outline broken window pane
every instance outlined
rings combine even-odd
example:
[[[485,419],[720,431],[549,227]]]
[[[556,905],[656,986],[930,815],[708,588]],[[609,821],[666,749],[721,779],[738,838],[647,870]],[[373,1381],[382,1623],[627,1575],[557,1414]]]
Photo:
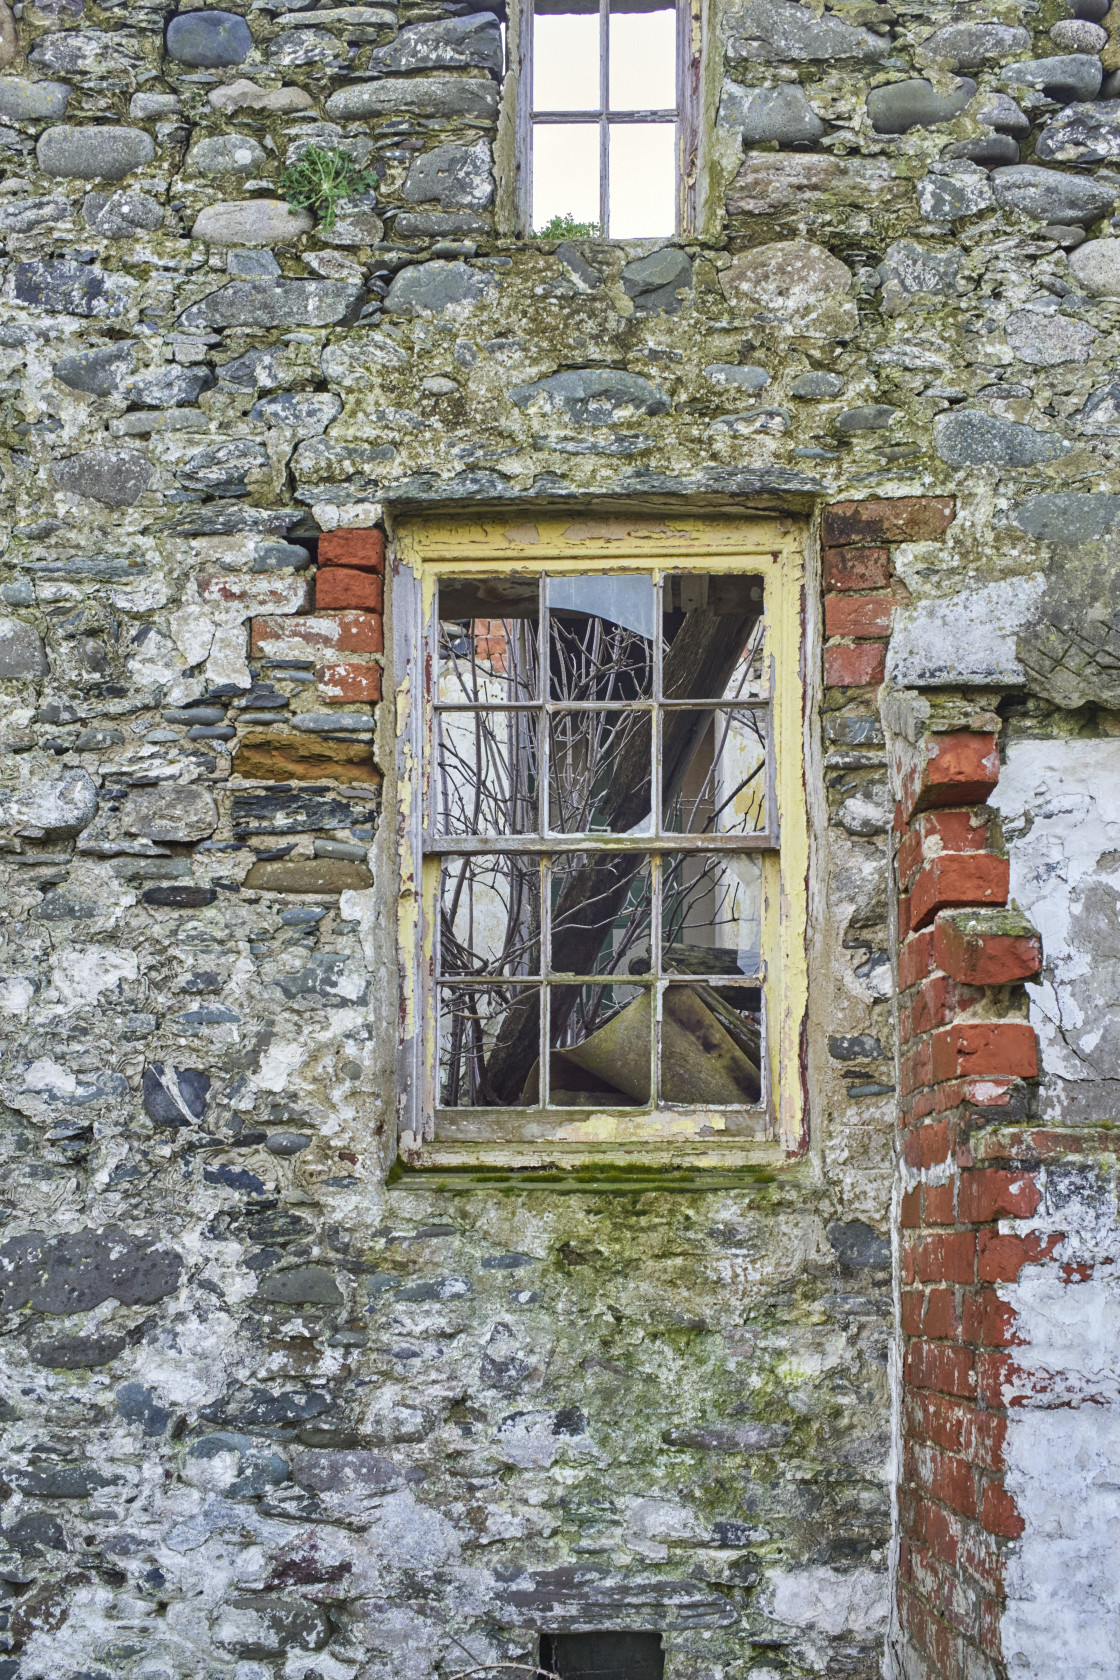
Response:
[[[597,110],[600,102],[600,27],[597,0],[537,0],[534,11],[533,54],[533,110],[543,112]]]
[[[650,577],[600,575],[551,578],[549,582],[550,646],[550,694],[553,699],[601,704],[650,696],[653,682],[654,592]]]
[[[674,8],[640,6],[631,0],[612,0],[609,21],[609,107],[615,111],[675,110],[677,101],[676,40],[677,19]]]
[[[670,984],[662,990],[660,1101],[682,1105],[753,1106],[761,1099],[762,1083],[761,994],[757,988]]]
[[[442,868],[440,907],[440,971],[443,976],[530,977],[539,974],[540,946],[540,860],[536,855],[520,854],[456,856],[445,858]]]
[[[504,836],[536,833],[538,816],[537,742],[539,724],[536,714],[519,710],[470,712],[441,710],[437,715],[433,795],[436,832],[443,835]]]
[[[494,1064],[502,1033],[508,1030],[512,1020],[523,1024],[539,1046],[539,993],[536,987],[459,986],[439,987],[439,1032],[438,1101],[441,1107],[503,1107],[518,1104],[523,1081],[511,1092],[494,1080]]]
[[[665,644],[663,690],[666,700],[705,697],[732,699],[764,697],[764,593],[762,580],[756,577],[692,572],[667,576],[662,586],[663,632]]]
[[[485,580],[444,580],[439,589],[439,657],[438,700],[444,704],[469,703],[494,704],[538,699],[539,581],[499,577]]]
[[[666,854],[662,867],[662,965],[665,973],[757,976],[761,960],[762,887],[760,860],[754,854],[716,853]]]
[[[650,1100],[655,1040],[652,1028],[652,988],[618,984],[580,988],[573,1007],[559,1008],[569,988],[551,988],[549,1102],[551,1106],[601,1107],[647,1106]]]
[[[612,239],[667,237],[675,233],[677,187],[675,122],[611,124],[609,132],[609,234]]]
[[[626,851],[604,854],[587,851],[554,856],[551,867],[551,939],[548,967],[551,973],[580,975],[649,973],[653,879],[651,860],[639,852]]]
[[[595,831],[648,832],[652,826],[651,779],[652,713],[645,711],[620,710],[555,712],[550,716],[549,777],[549,828],[552,833],[579,833]]]
[[[671,738],[689,729],[696,743],[687,768],[672,798],[663,798],[663,829],[694,834],[759,833],[765,831],[767,811],[767,716],[763,710],[721,708],[711,711],[692,708],[686,713],[666,707],[661,725]]]

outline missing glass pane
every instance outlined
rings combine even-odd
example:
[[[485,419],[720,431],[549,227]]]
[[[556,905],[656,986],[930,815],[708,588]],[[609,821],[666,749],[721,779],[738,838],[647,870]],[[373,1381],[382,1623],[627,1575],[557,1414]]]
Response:
[[[536,832],[538,815],[537,716],[524,711],[444,711],[437,712],[433,796],[436,833],[449,836],[502,837]]]
[[[764,697],[764,588],[759,577],[694,573],[668,575],[663,582],[662,597],[665,660],[663,688],[666,700],[707,697],[731,700]]]
[[[530,977],[539,974],[540,948],[540,860],[532,854],[511,854],[447,857],[442,866],[440,908],[440,971],[443,976]]]
[[[754,854],[716,853],[666,854],[662,866],[661,953],[664,973],[757,977],[761,966],[762,866]]]
[[[612,239],[669,237],[675,232],[677,184],[676,153],[676,124],[672,122],[611,124],[609,130],[609,234]]]
[[[652,715],[647,711],[619,710],[553,712],[549,720],[549,828],[552,833],[579,833],[617,831],[624,823],[626,832],[649,832],[652,825],[651,786]]]
[[[675,110],[677,77],[676,50],[677,19],[675,9],[662,7],[640,7],[612,0],[609,19],[609,108],[618,112]]]
[[[718,708],[712,711],[694,709],[683,715],[667,707],[661,725],[672,737],[678,730],[691,729],[696,745],[680,784],[663,804],[662,829],[681,833],[715,835],[765,832],[767,816],[767,712],[758,708]]]
[[[605,1632],[541,1634],[539,1652],[540,1667],[560,1676],[560,1680],[664,1680],[664,1660],[660,1632]]]
[[[540,998],[537,987],[439,986],[438,1101],[443,1108],[516,1106],[520,1098],[523,1080],[511,1090],[509,1084],[495,1078],[495,1068],[500,1070],[502,1040],[514,1024],[525,1029],[539,1045]]]
[[[532,228],[540,234],[554,224],[575,224],[569,227],[557,226],[555,232],[558,237],[567,232],[594,233],[600,230],[600,139],[598,123],[574,123],[556,124],[541,122],[534,124],[532,146]]]
[[[587,111],[598,109],[600,89],[600,28],[597,2],[593,0],[537,0],[534,10],[533,64],[533,109],[540,112]]]

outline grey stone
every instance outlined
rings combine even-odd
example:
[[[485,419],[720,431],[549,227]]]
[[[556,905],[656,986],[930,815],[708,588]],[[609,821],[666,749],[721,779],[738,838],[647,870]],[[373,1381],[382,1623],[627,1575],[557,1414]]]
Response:
[[[620,277],[626,294],[632,299],[637,309],[648,312],[677,313],[685,300],[682,295],[693,288],[692,265],[686,253],[678,248],[667,246],[623,266]]]
[[[792,396],[808,400],[819,400],[833,398],[841,394],[845,387],[845,380],[842,376],[821,371],[801,375],[792,381],[789,389]]]
[[[246,1434],[230,1431],[216,1431],[197,1438],[187,1449],[187,1480],[213,1488],[218,1484],[224,1497],[238,1499],[257,1497],[289,1480],[289,1461],[266,1443]],[[228,1480],[219,1473],[227,1469],[231,1472]]]
[[[438,118],[465,118],[488,122],[496,121],[498,106],[498,86],[489,79],[446,76],[395,78],[342,88],[327,100],[325,110],[328,117],[340,121],[403,115]]]
[[[917,183],[917,197],[922,216],[929,221],[951,221],[975,214],[992,207],[994,200],[986,172],[975,163],[964,161],[954,164],[941,164]],[[1016,143],[1001,136],[994,136],[992,140],[1003,141],[1018,150]]]
[[[275,1593],[263,1592],[231,1597],[224,1602],[228,1608],[216,1617],[214,1631],[215,1641],[237,1657],[245,1659],[284,1656],[291,1658],[295,1653],[321,1651],[331,1639],[331,1625],[326,1610],[314,1603],[295,1597],[287,1598]]]
[[[831,1035],[828,1040],[829,1054],[834,1060],[845,1061],[863,1061],[882,1058],[884,1053],[882,1043],[878,1038],[867,1035]]]
[[[244,18],[232,13],[216,10],[198,10],[174,17],[168,25],[166,37],[167,52],[177,63],[196,68],[219,68],[237,65],[244,61],[252,48],[252,35]]]
[[[950,24],[934,32],[922,41],[915,55],[919,62],[942,64],[954,71],[984,68],[1031,50],[1031,36],[1025,28],[992,22]]]
[[[1044,127],[1035,146],[1035,155],[1040,161],[1089,164],[1120,158],[1120,99],[1094,103],[1079,103],[1070,105]]]
[[[269,62],[273,68],[281,70],[312,67],[341,68],[349,56],[345,44],[328,30],[303,27],[275,37],[269,47]]]
[[[370,805],[320,790],[307,791],[296,786],[277,791],[267,790],[234,793],[231,804],[231,825],[235,835],[308,833],[326,829],[347,828],[370,821]]]
[[[173,1067],[157,1061],[145,1068],[142,1077],[142,1095],[145,1112],[155,1125],[179,1128],[203,1119],[211,1083],[209,1075],[198,1069]]]
[[[168,363],[134,375],[126,379],[120,388],[123,395],[131,402],[154,408],[163,408],[195,403],[200,395],[214,385],[214,376],[207,366]]]
[[[611,369],[590,368],[563,371],[543,380],[511,388],[510,399],[518,408],[541,407],[546,412],[565,415],[574,424],[598,426],[616,425],[640,415],[658,415],[668,411],[671,403],[664,391],[642,376]]]
[[[121,731],[112,729],[92,727],[84,730],[75,742],[74,751],[105,751],[116,745],[123,745],[126,739]]]
[[[140,1423],[143,1435],[150,1437],[157,1437],[163,1434],[173,1415],[171,1411],[157,1403],[153,1389],[136,1382],[128,1382],[116,1390],[117,1411],[120,1416],[128,1421]]]
[[[950,94],[940,95],[926,79],[915,79],[872,89],[867,97],[867,109],[874,131],[884,134],[903,134],[914,128],[933,126],[953,120],[960,115],[976,93],[976,82],[964,77],[959,86]]]
[[[1104,431],[1120,426],[1120,380],[1113,380],[1091,393],[1085,402],[1078,417],[1080,428],[1085,432]]]
[[[854,1220],[830,1224],[827,1229],[828,1241],[844,1265],[855,1268],[889,1268],[891,1264],[891,1240],[881,1235],[863,1221]]]
[[[1003,467],[1024,467],[1055,459],[1068,451],[1070,446],[1056,435],[1039,431],[1027,425],[991,416],[978,410],[959,409],[951,413],[938,415],[934,422],[934,445],[939,458],[951,466],[993,465]]]
[[[1069,224],[1083,224],[1093,221],[1109,212],[1117,199],[1117,189],[1100,178],[1088,178],[1061,171],[1029,165],[1019,165],[995,170],[991,178],[996,200],[1004,208],[1016,210],[1039,221]]]
[[[33,81],[20,77],[1,77],[0,82],[0,117],[15,121],[51,120],[63,116],[73,92],[67,84],[47,80]]]
[[[290,1131],[270,1132],[265,1139],[265,1147],[271,1153],[282,1158],[294,1156],[309,1148],[313,1139],[307,1134]]]
[[[556,247],[555,256],[568,272],[580,291],[587,293],[597,290],[603,283],[603,275],[587,261],[577,246],[571,241],[563,241]]]
[[[142,43],[138,35],[119,30],[111,32],[92,29],[87,31],[63,30],[42,35],[28,55],[30,64],[54,74],[112,79],[127,86],[146,66]]]
[[[0,681],[36,681],[47,675],[48,667],[42,640],[33,626],[15,618],[0,618]]]
[[[385,301],[387,312],[413,316],[426,312],[440,313],[451,307],[473,306],[484,299],[488,290],[496,286],[496,277],[459,261],[435,260],[403,268],[394,278]]]
[[[57,196],[11,200],[0,208],[0,231],[11,233],[24,233],[51,222],[66,222],[72,218],[72,207],[66,199]]]
[[[368,71],[374,75],[398,74],[426,70],[480,68],[501,76],[503,69],[503,52],[498,18],[489,11],[435,21],[415,24],[403,28],[390,45],[374,49],[369,58]]]
[[[655,1580],[636,1578],[630,1573],[616,1574],[601,1564],[582,1561],[578,1564],[521,1571],[511,1584],[503,1587],[500,1601],[518,1626],[542,1626],[563,1631],[570,1629],[664,1626],[694,1629],[730,1627],[739,1622],[736,1610],[725,1598],[702,1581],[661,1575]]]
[[[990,92],[985,95],[976,113],[977,120],[1001,132],[1022,138],[1029,134],[1031,126],[1030,120],[1015,101],[1007,94],[1000,92]]]
[[[833,422],[834,430],[843,433],[853,433],[886,429],[900,411],[888,405],[875,404],[856,407],[842,412]]]
[[[1120,522],[1120,495],[1103,493],[1043,492],[1027,499],[1013,510],[1012,519],[1016,526],[1038,540],[1066,547],[1097,541],[1112,532]]]
[[[135,284],[123,277],[108,274],[92,265],[64,259],[53,261],[30,261],[14,264],[13,289],[16,302],[48,312],[94,318],[116,319],[127,311]]]
[[[56,1316],[89,1311],[112,1297],[126,1306],[151,1305],[177,1290],[182,1271],[182,1260],[173,1250],[156,1246],[152,1240],[134,1236],[116,1226],[88,1229],[52,1238],[35,1231],[11,1238],[0,1247],[0,1304],[6,1313],[26,1307]]]
[[[282,272],[279,263],[271,250],[265,249],[244,249],[227,251],[226,262],[226,271],[231,277],[246,279],[278,277]]]
[[[231,327],[314,327],[353,322],[366,298],[362,285],[350,281],[277,279],[253,281],[232,281],[183,311],[178,324],[186,331],[210,330]]]
[[[1087,361],[1097,332],[1085,322],[1056,314],[1044,314],[1031,310],[1018,310],[1009,317],[1005,329],[1007,341],[1022,361],[1034,366],[1056,366],[1066,363]]]
[[[302,1265],[291,1269],[271,1274],[258,1284],[258,1298],[282,1304],[337,1306],[343,1303],[344,1298],[332,1273],[324,1267],[316,1265]]]
[[[75,126],[64,125],[45,130],[37,143],[36,152],[39,168],[49,176],[91,180],[119,180],[134,170],[151,162],[155,155],[155,143],[145,131],[134,128],[103,125]]]
[[[1018,142],[1009,134],[995,133],[951,144],[941,155],[946,159],[960,159],[978,164],[987,170],[1014,165],[1020,160],[1020,150]]]
[[[119,1485],[121,1478],[107,1475],[91,1467],[74,1464],[59,1465],[13,1466],[6,1469],[5,1478],[18,1492],[33,1498],[68,1499],[84,1499],[105,1488]]]
[[[857,26],[845,23],[829,12],[818,16],[807,6],[783,0],[749,0],[747,5],[733,8],[724,18],[723,31],[728,60],[773,63],[819,60],[853,60],[868,63],[883,59],[891,49],[889,41]]]
[[[72,838],[87,829],[97,815],[99,803],[96,786],[85,770],[74,769],[68,771],[58,780],[38,779],[15,790],[8,797],[6,818],[15,831],[40,834],[53,839]]]
[[[282,383],[285,376],[285,362],[280,349],[273,346],[263,349],[250,351],[221,365],[217,370],[219,382],[231,384],[236,388],[252,391],[269,388]]]
[[[229,442],[211,445],[190,457],[176,473],[179,483],[188,489],[200,490],[219,497],[239,497],[248,494],[247,480],[250,473],[267,471],[269,464],[268,451],[263,445],[248,439],[237,439]]]
[[[125,833],[136,834],[155,842],[186,843],[204,839],[213,833],[218,821],[218,811],[212,794],[206,788],[187,784],[131,789],[123,807],[120,823]]]
[[[936,297],[954,294],[961,259],[959,252],[928,247],[911,240],[897,240],[889,246],[877,271],[881,283],[883,308],[888,314],[900,313],[907,308],[911,299],[920,296]]]
[[[492,231],[490,221],[475,214],[460,212],[422,211],[401,212],[393,221],[394,234],[402,239],[425,238],[457,238],[479,234],[488,234]],[[371,243],[370,238],[340,240],[341,243]]]
[[[243,134],[229,134],[209,137],[198,141],[192,146],[186,161],[186,168],[208,175],[249,174],[260,168],[267,156],[263,147],[251,137]]]
[[[336,953],[318,952],[313,955],[308,966],[293,974],[282,976],[277,982],[279,988],[290,1001],[305,998],[317,1000],[321,1005],[328,1007],[349,1007],[365,1002],[368,997],[368,981],[356,972],[347,970],[345,958]],[[365,861],[363,851],[360,861]]]
[[[132,450],[95,448],[78,455],[67,457],[52,463],[51,472],[59,488],[66,493],[99,501],[114,507],[132,506],[148,488],[153,478],[153,467],[145,457]]]
[[[770,384],[770,375],[765,369],[758,366],[717,363],[706,366],[703,371],[706,377],[717,384],[753,392],[760,391]]]
[[[342,400],[332,393],[300,393],[286,392],[273,395],[258,402],[250,412],[250,418],[292,430],[298,438],[308,438],[322,434],[326,428],[342,411]]]
[[[1087,19],[1069,18],[1058,21],[1049,31],[1050,39],[1060,52],[1071,53],[1100,54],[1109,41],[1108,31]]]
[[[1092,703],[1114,709],[1120,708],[1120,573],[1111,554],[1092,546],[1080,549],[1064,544],[1060,564],[1050,568],[1042,589],[1021,622],[1015,647],[1030,690],[1062,707],[1071,709]],[[1101,928],[1115,925],[1116,902],[1097,911]],[[1086,522],[1090,531],[1105,524],[1107,510],[1092,510]],[[1110,1059],[1108,1077],[1114,1077],[1115,1062]]]
[[[291,720],[295,729],[308,733],[366,733],[372,729],[373,722],[372,715],[367,712],[326,712],[316,713],[309,712],[300,714]]]
[[[858,330],[858,311],[851,296],[852,270],[817,243],[799,239],[780,241],[756,247],[736,257],[720,272],[719,283],[729,303],[740,303],[753,314],[761,309],[784,321],[800,335],[818,337],[846,337]]]
[[[301,1487],[311,1492],[368,1495],[385,1493],[401,1485],[403,1477],[390,1460],[366,1450],[340,1450],[312,1449],[303,1452],[295,1459],[292,1468],[292,1479]]]
[[[129,114],[133,121],[149,121],[176,117],[180,111],[180,98],[174,93],[141,92],[133,95],[130,101]]]
[[[290,243],[314,227],[314,218],[307,210],[291,210],[286,202],[269,199],[256,199],[249,201],[216,203],[203,209],[196,218],[191,231],[192,238],[223,246],[268,246]]]
[[[661,1437],[667,1445],[726,1453],[753,1454],[771,1452],[782,1446],[788,1439],[791,1430],[786,1424],[748,1421],[718,1422],[689,1428],[676,1428],[665,1431]]]
[[[158,201],[142,193],[119,191],[110,194],[91,192],[86,194],[82,206],[83,218],[91,231],[105,238],[130,238],[143,231],[155,231],[163,225],[164,211]]]
[[[725,81],[721,95],[718,118],[720,126],[738,132],[745,143],[774,141],[786,145],[816,141],[825,133],[825,125],[815,113],[803,88],[798,83],[784,83],[775,88],[743,87],[734,82]]]
[[[115,344],[79,352],[62,358],[54,367],[54,376],[71,389],[102,397],[114,394],[135,367],[135,341],[124,341]]]
[[[1099,92],[1103,75],[1103,68],[1099,57],[1082,54],[1072,54],[1024,61],[1008,66],[1002,73],[1000,79],[1009,85],[1035,89],[1060,102],[1093,100]]]
[[[98,1368],[109,1364],[122,1353],[127,1345],[125,1336],[95,1335],[86,1336],[66,1336],[36,1342],[30,1351],[36,1365],[46,1368],[73,1370]]]
[[[1093,297],[1120,297],[1120,238],[1105,238],[1086,242],[1070,253],[1067,260],[1070,272],[1086,294]]]
[[[324,438],[305,440],[298,445],[291,462],[291,468],[298,485],[298,498],[313,503],[325,500],[353,500],[358,492],[379,492],[383,464],[394,459],[397,449],[391,444],[370,446],[351,441]]]
[[[328,235],[321,228],[318,235],[322,241],[335,245],[350,247],[378,244],[383,239],[384,223],[376,213],[376,194],[368,191],[340,201],[335,222]]]
[[[417,157],[410,167],[403,186],[403,196],[409,203],[438,203],[446,209],[482,209],[491,204],[494,194],[491,147],[485,141],[469,146],[454,144],[439,145]]]

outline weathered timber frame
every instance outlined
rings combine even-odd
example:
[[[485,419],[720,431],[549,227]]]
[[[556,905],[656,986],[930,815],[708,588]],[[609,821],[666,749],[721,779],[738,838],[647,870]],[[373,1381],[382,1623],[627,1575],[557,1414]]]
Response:
[[[593,109],[554,112],[533,109],[533,0],[519,0],[511,9],[510,26],[516,37],[516,51],[510,54],[511,74],[515,76],[514,109],[517,220],[522,237],[532,237],[532,183],[533,131],[537,122],[599,124],[599,224],[602,238],[609,238],[609,125],[623,123],[676,122],[676,234],[681,237],[695,231],[699,219],[703,43],[703,0],[675,0],[677,23],[676,103],[675,108],[626,112],[609,110],[609,0],[598,0],[600,44],[599,104]]]
[[[804,1118],[799,1056],[807,1004],[806,916],[809,845],[805,795],[804,536],[789,519],[656,517],[574,519],[550,516],[534,520],[479,522],[402,521],[397,528],[393,566],[402,983],[398,1073],[400,1150],[407,1162],[431,1167],[577,1165],[610,1158],[647,1165],[734,1166],[771,1158],[802,1145]],[[438,580],[477,578],[491,569],[524,576],[627,572],[660,578],[662,571],[758,576],[764,584],[766,623],[764,662],[770,677],[770,763],[765,832],[640,840],[642,850],[756,852],[762,863],[763,996],[768,1048],[763,1101],[733,1124],[726,1110],[651,1104],[640,1110],[486,1108],[442,1110],[437,1105],[438,1028],[435,989],[440,862],[447,853],[523,850],[556,853],[586,848],[586,838],[550,834],[522,836],[520,842],[430,838],[435,616]]]

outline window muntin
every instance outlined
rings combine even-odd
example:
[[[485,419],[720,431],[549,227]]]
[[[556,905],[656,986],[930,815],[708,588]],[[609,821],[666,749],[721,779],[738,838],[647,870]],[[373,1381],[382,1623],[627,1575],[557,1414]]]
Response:
[[[778,845],[770,823],[770,699],[762,577],[667,571],[577,573],[544,567],[498,601],[487,576],[438,581],[432,666],[435,674],[425,855],[439,859],[440,894],[433,942],[439,1052],[435,1107],[551,1110],[690,1106],[761,1108],[766,1089],[760,853]]]
[[[535,0],[529,11],[527,53],[528,76],[529,224],[534,231],[561,230],[567,217],[577,230],[614,238],[668,237],[679,230],[682,23],[678,5],[661,0]]]

